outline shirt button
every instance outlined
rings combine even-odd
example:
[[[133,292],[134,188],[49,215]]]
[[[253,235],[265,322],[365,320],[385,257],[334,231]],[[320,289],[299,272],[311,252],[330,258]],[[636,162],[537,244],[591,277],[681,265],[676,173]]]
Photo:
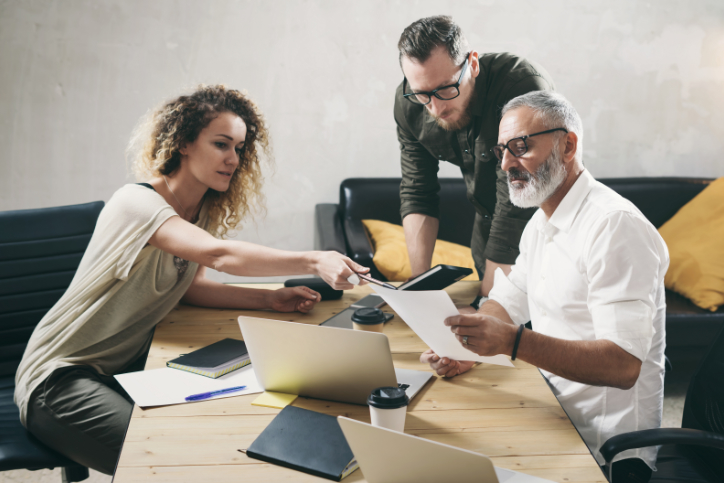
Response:
[[[465,153],[468,153],[470,151],[467,149],[465,149]]]
[[[541,314],[542,316],[546,316],[547,314],[545,310],[541,310]]]

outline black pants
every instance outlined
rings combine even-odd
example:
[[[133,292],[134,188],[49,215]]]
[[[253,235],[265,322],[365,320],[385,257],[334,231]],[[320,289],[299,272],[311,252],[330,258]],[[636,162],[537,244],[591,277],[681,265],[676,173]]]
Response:
[[[652,475],[652,471],[650,467],[639,458],[629,458],[614,462],[612,466],[613,474],[612,483],[647,483],[650,479]],[[608,467],[602,465],[602,469],[607,478],[609,477]]]

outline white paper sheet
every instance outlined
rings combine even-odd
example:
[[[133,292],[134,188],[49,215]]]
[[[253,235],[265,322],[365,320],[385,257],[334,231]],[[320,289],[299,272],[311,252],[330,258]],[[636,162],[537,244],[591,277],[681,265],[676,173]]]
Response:
[[[236,392],[219,395],[199,402],[215,399],[263,392],[262,386],[258,382],[252,366],[247,366],[215,379],[168,367],[159,369],[122,374],[114,376],[139,407],[159,406],[186,403],[185,397],[192,395],[216,390],[245,385],[246,389]]]
[[[448,326],[444,326],[444,319],[460,314],[448,294],[443,291],[405,291],[393,290],[370,284],[371,288],[385,300],[390,306],[425,343],[439,356],[461,361],[474,361],[514,367],[507,355],[499,355],[488,357],[480,356],[465,348],[456,338]]]

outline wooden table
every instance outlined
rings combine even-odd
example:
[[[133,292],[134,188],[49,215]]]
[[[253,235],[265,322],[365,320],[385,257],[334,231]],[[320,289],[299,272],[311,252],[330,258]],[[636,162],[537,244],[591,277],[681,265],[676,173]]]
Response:
[[[537,369],[521,361],[514,361],[515,369],[483,364],[460,376],[450,379],[434,377],[410,403],[404,432],[488,455],[495,465],[561,482],[605,482],[602,472]],[[250,405],[258,394],[148,409],[134,408],[114,481],[209,482],[329,481],[249,458],[237,450],[247,448],[280,410]],[[167,360],[227,337],[242,338],[236,318],[242,311],[177,306],[157,327],[145,369],[162,368]],[[398,316],[385,326],[396,367],[429,371],[429,366],[419,363],[419,356],[427,347]],[[348,291],[339,301],[322,302],[309,314],[286,314],[264,311],[244,311],[244,315],[313,324],[318,324],[370,292],[367,286]],[[366,422],[370,421],[368,407],[299,397],[293,405],[333,415],[342,415]],[[460,281],[447,290],[456,303],[466,303],[473,299],[478,283]],[[344,479],[346,483],[365,481],[361,470]],[[263,288],[278,288],[278,284],[264,284]]]

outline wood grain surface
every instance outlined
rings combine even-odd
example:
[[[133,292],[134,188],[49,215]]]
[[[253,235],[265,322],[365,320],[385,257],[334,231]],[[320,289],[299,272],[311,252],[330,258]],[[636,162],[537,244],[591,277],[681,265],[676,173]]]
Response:
[[[483,364],[463,375],[450,379],[434,377],[410,403],[405,424],[405,433],[489,455],[495,465],[560,482],[605,482],[602,472],[537,369],[521,361],[514,361],[515,369]],[[147,409],[134,408],[114,480],[119,483],[135,481],[186,482],[212,481],[216,482],[327,481],[316,477],[249,458],[237,450],[247,448],[280,410],[250,405],[258,394]],[[272,312],[208,309],[179,305],[157,326],[145,369],[161,368],[169,360],[227,337],[242,339],[236,317],[242,315],[313,324],[319,324],[372,291],[367,286],[346,292],[340,300],[320,303],[310,314],[284,314]],[[430,367],[419,362],[419,355],[428,348],[397,315],[385,327],[396,367],[429,371]],[[342,415],[366,422],[370,421],[368,407],[300,397],[294,402],[296,406],[337,416]],[[460,282],[446,289],[456,303],[467,304],[474,298],[479,283]],[[343,481],[352,483],[366,481],[359,469]],[[249,287],[278,288],[280,284],[248,284]]]

